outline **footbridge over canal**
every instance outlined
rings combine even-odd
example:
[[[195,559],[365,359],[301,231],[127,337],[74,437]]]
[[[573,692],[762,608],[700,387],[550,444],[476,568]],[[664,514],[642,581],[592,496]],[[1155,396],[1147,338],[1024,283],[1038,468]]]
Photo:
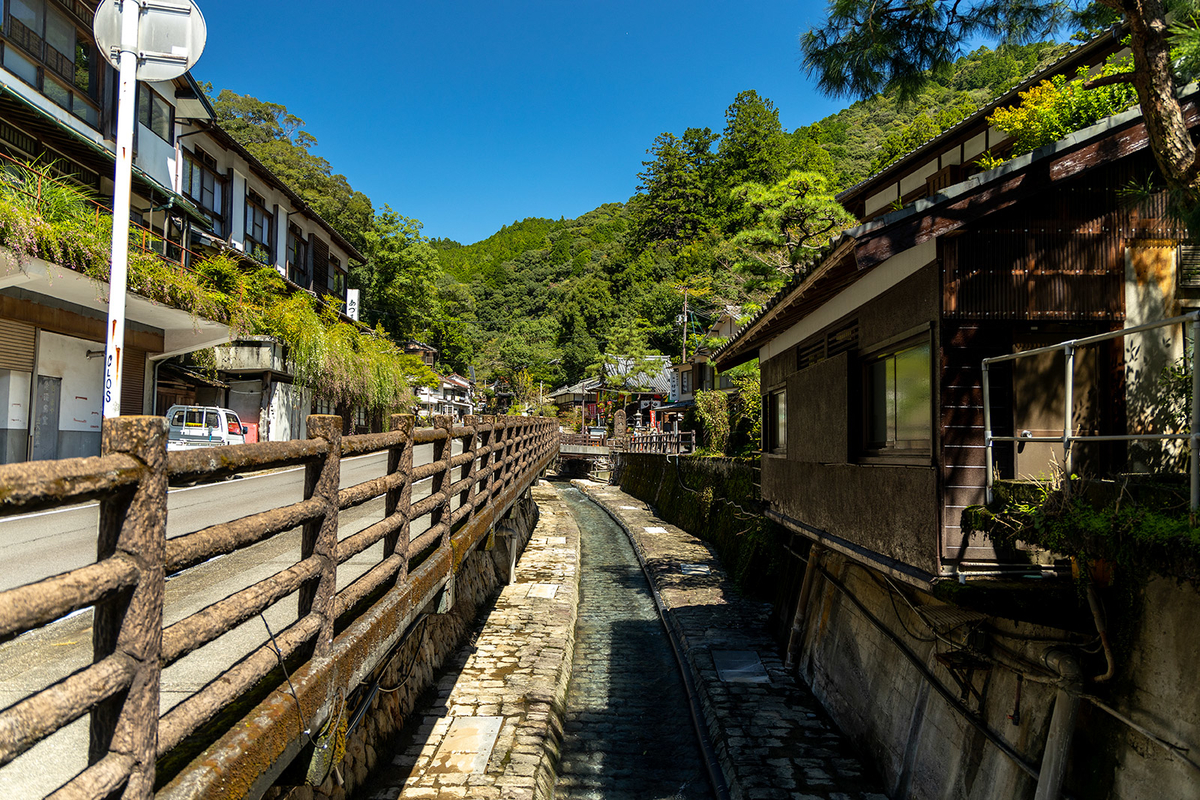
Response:
[[[457,577],[469,559],[505,533],[532,485],[558,454],[558,427],[549,419],[515,417],[467,417],[461,425],[439,416],[433,427],[417,428],[411,416],[394,415],[388,432],[343,437],[340,416],[309,416],[308,439],[167,453],[165,418],[121,417],[103,422],[103,456],[0,466],[0,518],[99,501],[95,562],[0,592],[0,644],[86,611],[90,615],[91,658],[59,679],[30,691],[0,711],[0,767],[13,768],[87,717],[87,762],[51,798],[241,797],[262,795],[299,754],[314,768],[336,766],[354,691],[375,684],[418,618],[453,607]],[[303,499],[178,535],[167,533],[168,487],[210,483],[250,473],[298,466],[303,470]],[[288,535],[298,536],[298,553],[246,561],[266,577],[202,607],[171,607],[172,586],[217,559],[230,560]],[[341,485],[342,460],[372,452],[387,457],[383,474],[352,486]],[[267,629],[267,641],[233,657],[220,649],[226,634],[259,619]],[[174,665],[208,658],[216,672],[198,686],[169,686],[164,677]],[[338,524],[372,501],[382,506],[381,519],[354,531]],[[267,617],[289,602],[291,620],[269,627]],[[52,752],[44,763],[68,761],[78,752]]]

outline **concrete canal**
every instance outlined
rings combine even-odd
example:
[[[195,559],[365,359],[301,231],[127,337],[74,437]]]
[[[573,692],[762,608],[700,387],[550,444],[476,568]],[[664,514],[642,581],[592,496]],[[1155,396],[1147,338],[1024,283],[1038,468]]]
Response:
[[[688,708],[686,692],[650,590],[626,533],[601,509],[576,489],[559,485],[559,493],[577,522],[581,536],[581,576],[575,651],[564,722],[564,733],[555,798],[605,800],[712,797]]]

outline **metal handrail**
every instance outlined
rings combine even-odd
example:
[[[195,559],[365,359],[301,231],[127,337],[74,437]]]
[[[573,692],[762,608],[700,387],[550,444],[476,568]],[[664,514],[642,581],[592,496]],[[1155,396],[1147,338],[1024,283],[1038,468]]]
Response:
[[[1171,318],[1019,352],[981,359],[984,420],[986,480],[986,501],[990,504],[994,498],[994,442],[1041,442],[1062,443],[1064,450],[1064,472],[1063,493],[1069,497],[1074,464],[1072,448],[1074,442],[1086,440],[1097,441],[1188,440],[1190,452],[1190,508],[1193,515],[1200,509],[1200,371],[1195,368],[1200,359],[1200,310]],[[1190,432],[1165,434],[1074,434],[1073,408],[1075,352],[1077,348],[1155,329],[1188,323],[1192,324],[1192,399]],[[1065,392],[1063,432],[1061,436],[994,436],[992,431],[989,366],[996,364],[1062,350],[1065,355]]]

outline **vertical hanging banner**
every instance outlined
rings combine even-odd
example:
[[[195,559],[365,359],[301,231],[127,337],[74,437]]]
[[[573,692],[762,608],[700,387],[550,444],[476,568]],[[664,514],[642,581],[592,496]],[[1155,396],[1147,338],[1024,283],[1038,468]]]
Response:
[[[360,290],[356,289],[348,289],[346,297],[346,315],[357,322],[360,317]]]

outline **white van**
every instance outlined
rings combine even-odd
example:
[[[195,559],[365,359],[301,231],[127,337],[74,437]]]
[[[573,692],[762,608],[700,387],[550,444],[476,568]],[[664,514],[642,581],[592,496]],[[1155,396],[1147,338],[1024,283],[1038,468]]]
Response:
[[[169,434],[167,447],[168,451],[200,447],[218,446],[244,443],[248,428],[243,426],[235,413],[228,409],[210,406],[175,405],[168,410]]]

